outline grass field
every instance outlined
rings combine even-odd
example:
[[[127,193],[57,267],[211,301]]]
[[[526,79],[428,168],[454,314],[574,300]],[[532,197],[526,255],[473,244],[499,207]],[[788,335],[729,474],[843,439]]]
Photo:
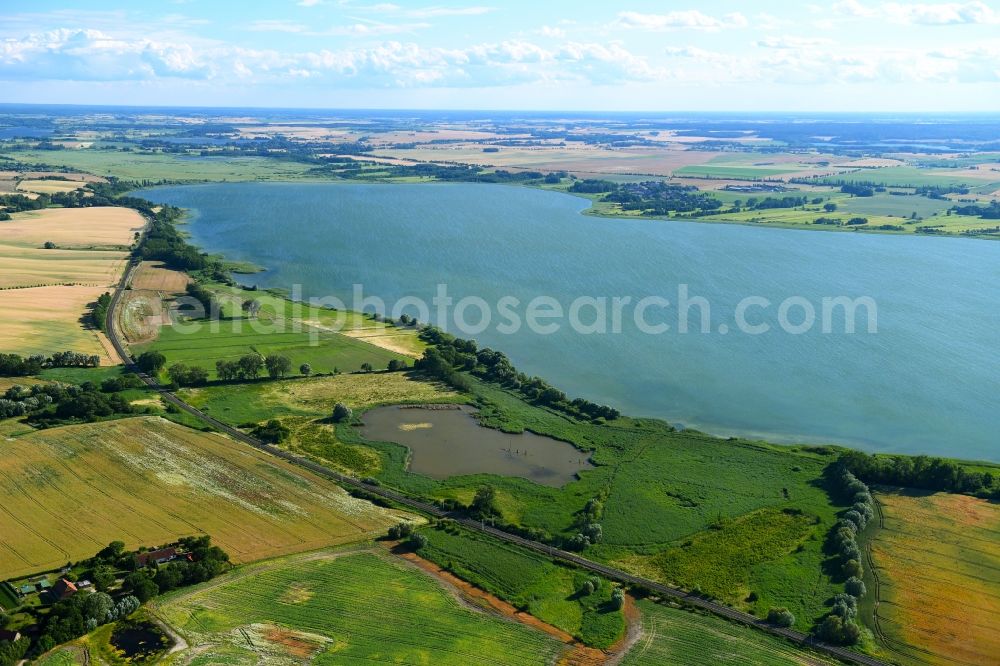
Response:
[[[773,666],[836,664],[841,662],[828,660],[814,653],[804,651],[780,639],[761,632],[743,627],[713,616],[702,615],[643,600],[637,604],[642,618],[643,635],[620,663],[624,666],[659,666],[667,664],[683,664],[687,666],[715,666],[719,664],[766,664]]]
[[[208,369],[214,378],[216,360],[236,360],[254,349],[265,355],[273,353],[289,356],[295,374],[302,363],[309,363],[314,373],[355,372],[366,362],[376,369],[384,369],[392,358],[412,363],[412,357],[424,345],[416,337],[416,331],[378,323],[356,313],[334,311],[293,302],[273,294],[212,285],[221,315],[215,320],[191,320],[163,327],[155,341],[133,346],[136,354],[151,348],[167,356],[168,365],[179,362]],[[241,310],[241,302],[253,298],[261,303],[260,313],[252,319]],[[356,337],[337,332],[341,330],[366,336]]]
[[[560,566],[539,555],[518,549],[485,536],[457,528],[452,530],[438,529],[425,529],[421,532],[428,537],[429,545],[421,550],[419,554],[461,578],[573,636],[587,645],[606,649],[620,638],[625,628],[623,614],[608,605],[613,585],[603,579],[595,592],[586,596],[577,593],[584,582],[593,577],[584,572]]]
[[[355,499],[336,486],[305,471],[218,435],[194,431],[152,416],[35,431],[0,443],[0,533],[7,535],[0,547],[0,579],[48,569],[91,555],[112,540],[124,540],[129,548],[168,542],[180,536],[207,533],[239,563],[361,539],[380,533],[397,520],[393,513]]]
[[[950,186],[964,185],[969,186],[983,185],[983,180],[970,178],[960,173],[953,173],[949,170],[934,170],[909,166],[899,166],[882,168],[869,168],[813,179],[819,183],[850,182],[865,183],[869,182],[891,187]],[[1000,181],[1000,177],[996,177],[995,181]]]
[[[182,591],[157,601],[153,611],[182,634],[190,647],[169,657],[166,663],[180,665],[266,663],[310,663],[319,665],[369,662],[419,664],[552,664],[563,645],[539,631],[468,607],[428,575],[384,553],[368,552],[319,552],[295,556],[244,567],[191,591]]]
[[[414,379],[404,372],[387,373],[345,374],[277,382],[267,382],[185,389],[180,392],[185,400],[225,422],[238,425],[274,418],[281,420],[293,433],[284,445],[291,450],[343,471],[360,477],[377,475],[382,469],[382,458],[370,447],[354,443],[346,444],[339,440],[333,427],[326,422],[336,402],[343,402],[357,412],[373,407],[388,404],[420,404],[450,402],[464,402],[466,398],[439,384]]]
[[[313,165],[298,162],[259,157],[206,157],[135,150],[128,152],[111,150],[83,149],[82,150],[28,151],[9,153],[9,157],[21,163],[42,164],[59,167],[68,167],[103,176],[111,175],[126,179],[143,180],[205,180],[214,181],[227,180],[240,181],[270,179],[288,180],[306,178],[306,173]]]
[[[1000,650],[1000,527],[1000,505],[983,500],[954,494],[918,494],[914,492],[881,492],[877,494],[884,517],[884,528],[875,531],[871,546],[879,582],[878,625],[884,635],[882,645],[891,657],[907,664],[959,664],[976,665],[995,664]]]
[[[676,433],[661,422],[622,418],[603,426],[581,423],[526,403],[501,390],[473,381],[475,397],[482,402],[481,419],[486,425],[516,432],[526,429],[573,443],[580,448],[593,451],[591,458],[596,467],[581,473],[581,479],[555,489],[522,479],[481,474],[437,480],[406,472],[406,449],[397,445],[363,441],[349,425],[336,427],[338,442],[367,446],[378,452],[381,460],[377,477],[384,484],[428,497],[468,502],[480,484],[488,483],[496,486],[504,520],[554,534],[573,535],[578,529],[579,513],[591,498],[603,498],[603,542],[586,550],[588,556],[613,563],[632,556],[651,557],[715,533],[711,526],[733,520],[729,533],[740,535],[739,549],[726,555],[740,565],[739,581],[718,580],[717,593],[724,598],[736,600],[739,607],[765,614],[770,606],[788,606],[804,629],[825,612],[825,602],[839,590],[823,572],[823,538],[836,519],[836,510],[823,488],[823,468],[833,460],[834,453],[772,446],[757,442],[727,441],[692,432]],[[801,510],[809,520],[794,521],[794,534],[740,528],[738,517],[762,510]],[[676,577],[659,574],[660,580],[690,588],[707,585],[709,576],[723,576],[710,570],[715,560],[706,560],[702,570],[678,569]],[[747,588],[758,596],[754,602],[743,601]]]

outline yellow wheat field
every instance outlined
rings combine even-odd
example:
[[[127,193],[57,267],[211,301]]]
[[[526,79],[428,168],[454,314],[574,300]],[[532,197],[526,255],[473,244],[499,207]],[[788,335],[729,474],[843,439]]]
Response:
[[[129,548],[165,543],[184,535],[208,534],[239,563],[368,538],[399,520],[399,514],[354,498],[335,485],[304,470],[222,436],[190,429],[156,417],[139,417],[108,422],[61,427],[0,440],[0,579],[46,570],[92,554],[112,540],[123,540]]]
[[[886,525],[874,535],[872,550],[879,581],[878,623],[887,638],[892,655],[907,664],[995,664],[1000,646],[1000,505],[968,496],[942,493],[927,495],[895,493],[878,493]]]
[[[127,246],[132,243],[134,233],[143,228],[144,220],[136,210],[120,207],[93,207],[89,208],[52,208],[13,214],[12,220],[0,223],[0,242],[38,247],[48,240],[63,248]]]

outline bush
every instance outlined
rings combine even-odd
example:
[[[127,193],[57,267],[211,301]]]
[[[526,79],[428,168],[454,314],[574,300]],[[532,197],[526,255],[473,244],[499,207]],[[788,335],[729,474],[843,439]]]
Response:
[[[396,525],[390,527],[388,531],[388,537],[392,540],[398,540],[409,537],[413,532],[413,524],[406,522],[401,522]]]
[[[353,414],[352,410],[345,404],[341,402],[337,402],[333,409],[332,416],[332,420],[337,423],[348,421],[352,418]]]
[[[790,627],[794,625],[795,621],[794,615],[785,607],[773,607],[768,611],[767,618],[768,622],[781,627]]]
[[[428,538],[423,534],[415,533],[410,536],[407,542],[408,546],[414,551],[418,551],[427,546],[429,542]]]
[[[853,577],[860,578],[863,574],[863,567],[857,559],[848,559],[842,567],[842,572],[847,578]]]
[[[862,598],[866,593],[866,587],[864,583],[860,578],[851,576],[845,583],[845,591],[850,595],[856,598]]]
[[[290,434],[290,429],[275,419],[271,419],[262,425],[258,425],[253,428],[252,433],[256,438],[268,443],[277,444],[287,439]]]

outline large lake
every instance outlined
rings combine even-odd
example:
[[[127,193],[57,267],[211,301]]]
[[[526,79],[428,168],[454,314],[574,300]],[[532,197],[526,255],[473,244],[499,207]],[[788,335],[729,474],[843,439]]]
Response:
[[[648,321],[673,323],[671,331],[657,336],[640,332],[626,308],[621,333],[579,334],[565,324],[554,334],[498,332],[495,324],[474,337],[507,353],[521,370],[544,377],[569,394],[616,406],[628,414],[654,416],[713,433],[765,437],[776,441],[835,442],[876,450],[1000,460],[1000,243],[966,239],[887,236],[644,220],[603,219],[581,215],[589,203],[577,197],[518,187],[474,184],[401,185],[244,183],[165,187],[145,191],[143,197],[193,209],[191,237],[206,250],[266,266],[268,271],[244,279],[270,288],[302,284],[304,296],[334,295],[350,304],[355,282],[390,303],[408,295],[430,300],[442,282],[452,297],[479,296],[492,304],[510,294],[524,306],[535,296],[552,296],[567,308],[578,296],[662,296],[676,304],[679,284],[711,303],[711,333],[698,333],[699,309],[690,309],[693,332],[678,334],[676,310],[648,309]],[[868,334],[862,309],[856,334],[843,334],[843,321],[833,318],[833,333],[823,333],[819,321],[809,332],[795,335],[780,329],[777,304],[794,295],[806,298],[820,315],[822,297],[873,297],[878,305],[878,333]],[[737,333],[733,309],[747,296],[765,297],[774,306],[747,310],[750,323],[770,322],[768,334]],[[802,320],[802,308],[791,308],[789,318],[794,325]],[[580,320],[592,321],[592,310],[582,309]],[[478,310],[471,308],[466,319],[476,323]]]

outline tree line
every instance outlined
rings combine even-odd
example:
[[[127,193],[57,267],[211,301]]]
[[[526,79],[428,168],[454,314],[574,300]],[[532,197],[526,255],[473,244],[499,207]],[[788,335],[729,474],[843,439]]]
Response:
[[[843,464],[835,464],[827,470],[835,491],[852,503],[835,524],[828,539],[828,545],[840,562],[840,573],[844,579],[844,592],[836,594],[831,601],[831,610],[814,629],[819,638],[828,642],[851,645],[859,640],[861,632],[856,620],[858,602],[867,592],[864,582],[861,549],[857,541],[858,536],[875,516],[874,501],[866,484],[859,479]]]
[[[35,354],[24,357],[15,353],[0,353],[0,376],[9,377],[14,377],[34,375],[47,368],[74,367],[99,367],[101,357],[72,351],[54,352],[48,357],[41,354]]]
[[[413,367],[431,377],[442,380],[463,391],[467,391],[472,387],[460,371],[466,371],[483,380],[517,392],[533,403],[554,409],[579,419],[586,419],[599,422],[619,418],[620,412],[616,409],[579,398],[571,400],[562,392],[538,377],[529,376],[517,370],[504,353],[487,348],[479,349],[475,340],[464,340],[447,333],[436,327],[428,326],[420,332],[420,338],[430,345]]]
[[[967,494],[996,499],[1000,498],[1000,488],[993,474],[986,472],[969,471],[957,462],[938,457],[891,455],[873,455],[858,451],[849,451],[842,454],[839,459],[840,464],[867,483],[901,486],[936,491],[942,491]]]

